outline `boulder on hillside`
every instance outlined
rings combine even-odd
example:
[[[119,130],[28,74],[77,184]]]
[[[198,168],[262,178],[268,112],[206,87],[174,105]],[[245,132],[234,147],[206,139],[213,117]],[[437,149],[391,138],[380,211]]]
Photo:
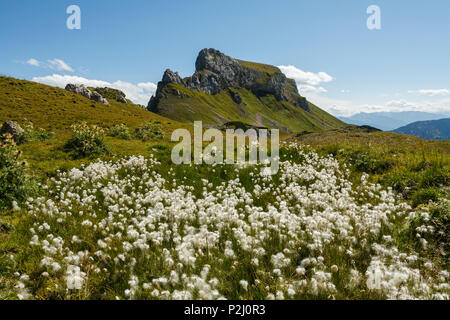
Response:
[[[20,127],[21,126],[17,123],[13,121],[8,121],[4,123],[3,123],[2,127],[0,130],[0,134],[10,134],[13,138],[16,142],[20,136],[24,133],[24,129]]]
[[[94,91],[93,91],[91,95],[91,98],[90,99],[94,101],[106,104],[109,104],[107,100],[101,96],[98,92]]]
[[[126,98],[126,94],[122,91],[120,90],[107,87],[98,87],[94,89],[94,90],[100,94],[105,98],[111,100],[109,101],[114,100],[121,103],[127,104],[128,102]]]
[[[83,85],[71,84],[67,84],[65,88],[65,90],[81,95],[91,100],[98,102],[103,103],[107,105],[109,104],[107,100],[100,94],[98,92],[89,90],[88,88]]]

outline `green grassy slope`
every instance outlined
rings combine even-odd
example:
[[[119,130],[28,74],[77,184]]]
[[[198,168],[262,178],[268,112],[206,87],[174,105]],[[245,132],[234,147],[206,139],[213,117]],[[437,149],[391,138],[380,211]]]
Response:
[[[108,126],[116,124],[125,123],[133,127],[150,120],[171,121],[161,116],[153,113],[133,104],[127,105],[123,104],[110,99],[110,105],[105,105],[88,99],[84,97],[65,90],[24,80],[20,80],[8,77],[0,77],[0,122],[11,120],[20,122],[25,118],[34,122],[35,126],[44,128],[52,131],[65,130],[71,126],[74,122],[84,121],[101,126]]]
[[[174,84],[169,84],[164,90],[165,98],[160,101],[158,105],[158,110],[159,114],[178,121],[185,122],[191,122],[197,120],[202,120],[205,124],[212,125],[220,125],[227,122],[234,121],[240,121],[259,126],[276,127],[286,132],[311,131],[319,131],[337,128],[344,126],[344,123],[314,105],[310,103],[311,113],[284,101],[277,101],[273,95],[268,95],[261,98],[256,97],[251,91],[243,88],[238,89],[234,88],[230,88],[215,95],[211,95],[187,89],[180,85]],[[236,103],[231,99],[230,91],[235,91],[241,95],[242,101],[241,105]]]
[[[62,89],[24,80],[20,80],[8,77],[0,77],[0,123],[11,120],[23,125],[25,119],[32,121],[35,128],[42,128],[53,133],[51,139],[41,142],[26,143],[20,147],[24,152],[24,158],[35,168],[47,172],[60,168],[70,168],[78,165],[84,160],[74,160],[62,150],[65,143],[72,136],[71,126],[82,121],[105,128],[109,128],[115,125],[124,123],[132,130],[151,121],[159,121],[168,140],[172,131],[177,128],[191,128],[187,124],[179,123],[148,111],[143,108],[130,103],[126,104],[120,103],[110,99],[108,105],[92,101],[84,97]],[[113,154],[121,155],[146,154],[153,143],[136,140],[124,140],[107,137],[107,141],[111,148]]]

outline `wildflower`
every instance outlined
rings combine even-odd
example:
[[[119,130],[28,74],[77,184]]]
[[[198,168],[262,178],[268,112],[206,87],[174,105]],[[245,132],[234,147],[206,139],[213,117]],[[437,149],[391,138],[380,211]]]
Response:
[[[71,290],[81,290],[85,281],[85,279],[84,278],[86,274],[80,270],[79,266],[69,265],[66,272],[66,284],[68,289]]]
[[[107,248],[107,244],[103,241],[102,240],[98,240],[97,243],[99,247],[103,249]]]
[[[242,287],[246,292],[248,288],[248,282],[244,280],[242,280],[239,282]]]
[[[21,209],[18,205],[16,201],[13,201],[12,203],[12,207],[13,211],[20,211]]]
[[[255,273],[255,286],[265,290],[266,299],[277,299],[318,296],[334,297],[340,288],[332,275],[339,272],[339,278],[348,279],[347,288],[359,293],[379,295],[392,299],[448,299],[448,274],[421,259],[421,252],[404,252],[395,246],[396,225],[407,226],[411,209],[390,190],[371,184],[365,175],[363,185],[354,185],[348,178],[350,173],[332,157],[321,157],[313,152],[295,149],[302,162],[281,161],[277,181],[249,167],[245,169],[254,172],[251,191],[240,179],[242,168],[236,167],[228,173],[237,172],[236,178],[217,185],[204,178],[199,189],[189,184],[187,179],[176,180],[174,170],[169,172],[170,180],[160,173],[161,165],[155,159],[139,156],[110,161],[98,161],[68,172],[61,172],[49,182],[48,195],[29,200],[23,206],[31,219],[29,244],[39,255],[46,283],[57,283],[63,277],[69,290],[80,290],[87,285],[88,275],[100,283],[115,277],[127,277],[129,287],[113,294],[120,298],[134,298],[140,289],[155,299],[228,299],[221,290],[230,287],[229,272],[241,273],[241,268],[251,266]],[[356,260],[362,256],[367,257],[369,265],[365,271],[349,269],[348,265],[359,265]],[[432,230],[425,224],[416,226],[420,239]],[[238,285],[248,292],[250,283],[241,279]],[[335,261],[335,265],[328,266],[328,261]],[[23,285],[30,284],[24,277]],[[54,226],[59,219],[63,224]],[[265,199],[277,199],[267,203]],[[326,256],[331,251],[334,257]]]
[[[299,275],[304,275],[306,271],[305,268],[301,267],[297,267],[299,268],[296,268],[296,273]]]

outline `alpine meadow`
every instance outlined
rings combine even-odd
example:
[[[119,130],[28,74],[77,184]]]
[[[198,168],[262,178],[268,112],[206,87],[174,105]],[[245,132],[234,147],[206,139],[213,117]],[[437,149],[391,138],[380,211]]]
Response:
[[[450,115],[449,92],[448,67],[432,67],[442,57],[434,38],[425,40],[436,56],[424,56],[430,73],[411,66],[422,61],[401,57],[401,48],[415,48],[389,18],[400,11],[396,4],[372,5],[351,1],[343,5],[347,21],[334,25],[327,8],[303,1],[286,3],[285,21],[279,5],[249,1],[236,14],[216,3],[199,2],[178,4],[186,11],[167,15],[175,9],[157,1],[121,3],[103,0],[97,2],[77,1],[78,5],[45,3],[48,26],[37,27],[40,5],[20,0],[1,9],[0,18],[9,15],[30,19],[36,41],[24,35],[24,29],[8,29],[19,39],[1,33],[0,39],[11,44],[0,55],[0,200],[0,300],[417,300],[448,300],[450,296],[449,252],[450,248],[450,141],[445,139],[446,121],[440,120],[439,132],[426,128],[426,140],[414,135],[415,130],[383,131],[369,125],[344,123],[359,112],[422,112]],[[380,62],[371,62],[375,69],[368,80],[358,73],[364,62],[354,56],[366,54],[362,32],[379,46],[394,46],[391,38],[403,40]],[[125,21],[99,23],[102,9],[113,17],[123,14]],[[305,9],[320,18],[325,27],[303,16]],[[352,38],[336,45],[339,32],[349,32]],[[143,45],[143,34],[156,37]],[[210,26],[214,20],[223,21],[223,27]],[[449,3],[437,1],[443,12]],[[391,55],[396,64],[387,69]],[[190,313],[200,307],[189,303]],[[50,35],[46,41],[38,33]],[[208,310],[221,313],[212,305]]]

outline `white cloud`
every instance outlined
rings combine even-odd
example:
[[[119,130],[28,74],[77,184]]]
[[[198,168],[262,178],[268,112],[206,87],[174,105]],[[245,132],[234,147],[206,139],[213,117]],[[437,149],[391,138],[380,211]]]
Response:
[[[123,91],[129,99],[135,103],[146,106],[150,98],[155,92],[157,87],[154,83],[148,82],[135,84],[119,80],[112,83],[106,81],[87,79],[82,77],[76,76],[54,74],[43,77],[34,77],[32,81],[63,88],[69,83],[80,84],[91,87],[109,87]]]
[[[289,78],[294,79],[297,85],[299,91],[302,95],[306,95],[310,93],[325,93],[328,91],[323,87],[318,85],[322,83],[326,83],[332,81],[333,77],[324,72],[312,73],[314,72],[306,72],[292,65],[286,66],[282,65],[277,67]]]
[[[322,93],[328,92],[327,91],[325,88],[321,87],[317,87],[310,85],[297,85],[299,92],[305,93],[309,92]]]
[[[326,97],[321,95],[317,92],[306,92],[304,95],[308,100],[319,107],[336,116],[346,116],[355,113],[357,113],[359,108],[352,103],[351,101]]]
[[[69,64],[64,61],[60,59],[51,59],[46,61],[48,62],[38,61],[38,60],[34,58],[30,58],[29,60],[25,62],[21,61],[17,61],[17,62],[22,63],[24,63],[32,66],[39,67],[60,71],[74,72],[74,70]]]
[[[421,111],[433,113],[439,113],[450,114],[450,99],[441,99],[436,101],[430,101],[426,100],[418,101],[394,100],[388,101],[384,106],[380,106],[383,110],[380,111]]]
[[[61,59],[51,59],[53,60],[48,60],[48,67],[51,69],[59,71],[63,71],[74,72],[73,68]]]
[[[314,86],[321,84],[323,82],[327,83],[332,81],[333,77],[324,72],[315,73],[311,72],[306,72],[292,65],[284,66],[282,65],[277,67],[288,77],[295,80],[298,85],[302,85],[304,84]]]
[[[33,58],[32,58],[30,59],[29,59],[26,63],[33,66],[38,67],[40,66],[40,62],[37,60]]]
[[[336,116],[350,116],[357,113],[364,112],[368,113],[375,112],[390,112],[413,111],[419,111],[449,115],[450,115],[450,99],[443,99],[436,101],[419,101],[395,100],[391,100],[383,103],[371,104],[361,104],[353,103],[352,101],[329,98],[321,96],[318,94],[312,93],[310,94],[306,94],[307,99],[318,106]]]
[[[69,83],[78,84],[83,84],[87,86],[95,87],[108,86],[109,82],[98,80],[90,80],[82,77],[65,75],[54,74],[49,76],[39,77],[35,77],[31,80],[33,81],[53,86],[57,86],[63,88]]]
[[[284,66],[277,66],[287,77],[295,80],[300,93],[313,103],[336,116],[350,116],[356,113],[362,112],[401,111],[420,111],[436,113],[450,114],[450,99],[434,101],[426,101],[418,99],[416,101],[396,100],[392,100],[382,103],[370,104],[359,104],[349,100],[331,98],[321,94],[328,91],[319,84],[331,82],[335,78],[324,72],[313,73],[304,71],[294,66],[290,65]],[[436,97],[450,94],[450,91],[446,89],[439,89],[435,90],[427,90],[407,91],[410,93],[415,93],[423,96]],[[340,93],[350,93],[350,90],[344,89]],[[396,96],[402,96],[398,93]]]
[[[139,83],[138,86],[139,87],[145,90],[152,92],[156,92],[157,87],[158,86],[153,83],[149,82],[145,83]]]
[[[432,96],[430,97],[438,96],[449,95],[450,94],[450,90],[446,89],[422,89],[420,90],[411,90],[407,92],[410,93],[417,93],[421,95]]]
[[[386,106],[392,108],[399,109],[412,108],[416,108],[416,104],[405,100],[391,100],[386,103]]]

